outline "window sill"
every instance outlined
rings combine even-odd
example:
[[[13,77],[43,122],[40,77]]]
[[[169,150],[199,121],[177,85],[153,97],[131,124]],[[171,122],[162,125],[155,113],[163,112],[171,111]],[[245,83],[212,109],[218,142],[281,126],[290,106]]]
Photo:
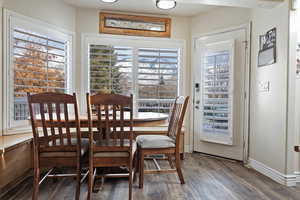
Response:
[[[31,126],[19,126],[17,127],[16,127],[4,130],[4,134],[3,134],[4,136],[15,135],[21,134],[21,135],[23,134],[32,133],[32,129]]]
[[[22,144],[26,143],[31,142],[31,141],[33,137],[32,133],[25,133],[21,134],[9,135],[0,136],[0,155],[4,154],[4,153],[16,148],[17,147]]]

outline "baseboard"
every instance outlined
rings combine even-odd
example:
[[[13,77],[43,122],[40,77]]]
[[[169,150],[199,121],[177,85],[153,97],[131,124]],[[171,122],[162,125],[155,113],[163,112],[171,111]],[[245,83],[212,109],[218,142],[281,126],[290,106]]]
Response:
[[[296,186],[297,180],[297,176],[296,174],[288,175],[283,174],[280,172],[276,170],[271,168],[264,164],[251,158],[249,160],[249,166],[262,174],[266,176],[283,185],[290,186]],[[299,177],[300,179],[300,175],[299,173]]]
[[[296,182],[299,183],[300,183],[300,172],[295,172],[296,178]]]

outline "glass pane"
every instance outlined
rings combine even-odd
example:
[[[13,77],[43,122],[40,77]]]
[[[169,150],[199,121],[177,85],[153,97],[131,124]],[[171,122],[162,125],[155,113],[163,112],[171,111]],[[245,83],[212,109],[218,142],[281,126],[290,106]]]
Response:
[[[67,80],[66,78],[67,66],[65,62],[66,58],[66,42],[60,41],[37,33],[22,29],[16,28],[13,32],[13,39],[14,37],[13,48],[14,74],[14,120],[28,120],[28,114],[26,96],[27,92],[33,93],[50,92],[66,92]]]

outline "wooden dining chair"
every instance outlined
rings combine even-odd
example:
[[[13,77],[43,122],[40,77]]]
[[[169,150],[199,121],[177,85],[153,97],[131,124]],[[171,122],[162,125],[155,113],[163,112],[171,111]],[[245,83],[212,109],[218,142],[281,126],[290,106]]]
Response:
[[[138,146],[139,168],[139,187],[143,189],[144,179],[144,174],[150,174],[173,173],[177,173],[179,177],[181,184],[185,183],[181,168],[180,149],[181,139],[180,135],[182,131],[182,126],[188,103],[189,97],[179,96],[181,97],[177,97],[173,106],[169,121],[168,131],[168,135],[141,135],[136,138],[136,141]],[[144,170],[144,164],[145,156],[161,155],[165,154],[172,169],[161,169],[158,163],[155,158],[152,158],[157,169],[158,170]],[[175,157],[175,168],[174,170],[173,158]]]
[[[133,138],[133,99],[132,94],[130,97],[116,94],[100,94],[91,96],[87,93],[87,105],[89,128],[90,149],[89,158],[89,168],[90,172],[88,186],[88,199],[90,199],[95,178],[99,178],[96,174],[96,167],[125,167],[128,169],[128,173],[124,174],[106,174],[100,175],[101,178],[108,177],[116,178],[123,177],[128,177],[129,185],[129,199],[132,199],[133,164],[134,155],[136,150],[136,144]],[[95,129],[91,128],[93,127],[98,127]],[[98,140],[94,141],[95,137]]]
[[[81,138],[80,122],[76,97],[75,93],[72,95],[56,93],[43,93],[31,95],[29,92],[27,95],[33,135],[34,168],[34,188],[32,198],[34,200],[38,199],[39,187],[44,180],[48,177],[52,178],[67,177],[76,177],[76,192],[75,199],[79,200],[80,194],[81,176],[83,157],[88,152],[88,139],[85,140]],[[72,167],[76,168],[76,173],[72,174],[55,174],[55,169],[61,167]],[[70,122],[70,109],[74,109],[75,124]],[[41,169],[50,169],[43,178],[40,179]],[[83,178],[87,176],[87,172],[83,177]]]

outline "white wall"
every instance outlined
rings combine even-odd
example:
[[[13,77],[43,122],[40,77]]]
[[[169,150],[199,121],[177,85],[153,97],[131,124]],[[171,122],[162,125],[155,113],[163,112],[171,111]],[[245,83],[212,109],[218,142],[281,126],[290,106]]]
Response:
[[[82,33],[91,33],[95,34],[99,33],[99,9],[77,8],[76,17],[76,33],[77,37],[76,42],[77,46],[76,61],[77,71],[82,72],[80,73],[85,73],[85,68],[88,66],[82,66],[81,44],[81,37]],[[184,89],[189,96],[190,94],[190,86],[188,81],[190,78],[190,18],[186,17],[171,17],[172,21],[171,28],[172,26],[171,33],[171,39],[180,39],[186,41],[186,54],[187,56],[186,61],[186,65],[184,66],[184,70],[186,75],[185,80],[187,80],[184,84]],[[189,143],[189,132],[190,134],[189,127],[189,113],[187,113],[186,122],[186,129],[185,142],[187,146]],[[78,72],[77,83],[76,87],[80,93],[81,83],[81,76]],[[191,106],[191,101],[190,104]]]
[[[252,12],[253,30],[252,39],[252,58],[251,75],[252,79],[251,84],[251,91],[250,138],[250,158],[255,160],[275,170],[284,174],[286,173],[286,137],[287,97],[287,78],[288,56],[288,32],[289,28],[288,21],[289,14],[287,1],[272,9],[254,9]],[[259,68],[257,66],[257,61],[259,46],[259,36],[274,27],[277,27],[277,61],[275,64]],[[259,92],[258,83],[260,81],[270,81],[270,92]]]

